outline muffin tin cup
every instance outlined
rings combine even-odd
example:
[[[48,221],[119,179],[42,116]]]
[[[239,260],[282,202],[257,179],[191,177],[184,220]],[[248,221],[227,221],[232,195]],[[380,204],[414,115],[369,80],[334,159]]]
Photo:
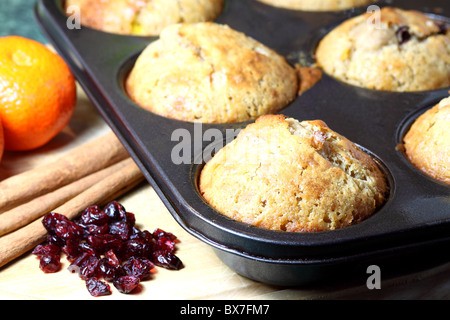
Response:
[[[36,16],[48,38],[70,66],[81,86],[106,121],[127,149],[174,218],[187,232],[213,247],[219,257],[236,272],[255,280],[277,285],[300,285],[322,280],[352,266],[374,264],[400,257],[424,251],[429,254],[450,240],[450,187],[422,174],[412,166],[397,147],[413,118],[448,95],[449,88],[423,92],[401,93],[370,90],[345,84],[324,74],[321,80],[279,113],[301,120],[322,119],[332,129],[356,143],[374,159],[387,176],[390,187],[387,203],[371,217],[356,225],[333,231],[310,233],[292,233],[266,230],[235,221],[217,212],[205,202],[198,190],[198,177],[204,162],[204,157],[215,144],[225,144],[225,140],[209,141],[205,135],[212,128],[217,136],[225,138],[230,130],[239,130],[251,122],[224,124],[205,124],[185,122],[161,117],[141,108],[131,101],[124,90],[124,80],[142,50],[158,37],[141,37],[110,34],[83,27],[79,29],[68,28],[60,0],[45,1],[39,0],[36,6]],[[282,54],[292,63],[312,63],[315,45],[326,32],[344,20],[364,12],[365,8],[336,12],[315,13],[273,8],[253,0],[228,0],[223,13],[216,21],[243,32]],[[429,1],[425,9],[421,1],[390,1],[390,5],[406,9],[432,10]],[[189,157],[187,163],[176,164],[173,160],[173,153],[181,142],[188,145]],[[443,16],[450,9],[450,4],[440,4]],[[181,141],[175,132],[184,134],[188,141]]]

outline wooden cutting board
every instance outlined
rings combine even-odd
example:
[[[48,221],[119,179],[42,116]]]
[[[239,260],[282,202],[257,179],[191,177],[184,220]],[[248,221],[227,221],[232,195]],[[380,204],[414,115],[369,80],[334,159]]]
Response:
[[[90,297],[83,281],[67,270],[68,263],[63,256],[63,270],[53,274],[44,274],[39,268],[39,260],[33,255],[27,254],[0,269],[0,300],[17,299],[25,300],[32,299],[100,299],[104,300],[131,299],[222,299],[226,300],[253,299],[271,300],[276,299],[407,299],[450,299],[450,264],[442,265],[423,272],[383,281],[380,290],[369,290],[365,283],[345,284],[345,278],[342,284],[307,288],[282,288],[263,284],[250,280],[238,275],[221,262],[210,247],[188,234],[177,224],[149,184],[143,183],[133,191],[117,200],[121,202],[127,210],[135,214],[137,223],[141,228],[151,231],[157,227],[173,233],[180,239],[177,254],[186,266],[180,271],[171,271],[157,267],[157,271],[150,280],[142,282],[142,289],[137,293],[127,295],[119,293],[113,286],[113,295],[97,298]],[[80,88],[77,107],[70,123],[57,137],[46,146],[38,150],[30,152],[7,152],[0,165],[0,180],[52,160],[59,157],[73,148],[102,135],[110,129],[90,103]]]

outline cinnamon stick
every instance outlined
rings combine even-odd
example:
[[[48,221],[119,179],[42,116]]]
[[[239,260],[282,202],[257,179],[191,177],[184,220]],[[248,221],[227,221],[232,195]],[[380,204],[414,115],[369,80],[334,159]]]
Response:
[[[53,162],[24,172],[11,177],[0,182],[0,213],[42,195],[55,190],[74,181],[107,167],[129,156],[125,149],[115,135],[111,132],[101,137],[87,143],[67,153],[67,154]]]
[[[30,201],[3,213],[0,217],[0,237],[10,232],[18,229],[26,225],[36,219],[42,216],[66,202],[90,187],[99,181],[109,176],[130,163],[130,160],[122,160],[116,164],[96,172],[56,190],[36,198]]]
[[[100,181],[53,211],[64,215],[70,219],[74,219],[87,207],[91,205],[104,205],[129,191],[144,180],[142,173],[134,162],[130,159],[131,163],[110,176]],[[47,232],[42,223],[42,218],[39,218],[26,226],[15,231],[0,238],[0,267],[17,258],[29,251],[46,239]]]

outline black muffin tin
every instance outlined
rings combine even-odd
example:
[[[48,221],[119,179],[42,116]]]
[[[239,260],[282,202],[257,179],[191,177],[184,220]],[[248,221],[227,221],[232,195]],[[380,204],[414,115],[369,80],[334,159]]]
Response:
[[[301,120],[322,119],[330,127],[356,143],[373,156],[387,176],[390,184],[390,192],[387,203],[372,217],[356,225],[335,231],[311,233],[292,233],[265,230],[232,220],[217,212],[204,201],[197,188],[197,180],[202,167],[201,152],[212,142],[192,143],[192,163],[176,165],[171,159],[172,149],[181,142],[171,140],[175,129],[185,129],[194,137],[195,124],[161,117],[139,107],[128,98],[123,86],[124,80],[142,50],[158,37],[141,37],[110,34],[84,27],[69,30],[60,0],[38,0],[36,7],[36,17],[51,42],[68,63],[88,96],[127,149],[177,222],[189,233],[213,247],[216,253],[227,265],[238,273],[255,280],[276,285],[304,285],[334,278],[347,278],[356,274],[365,275],[365,268],[370,265],[389,266],[394,265],[403,270],[434,258],[446,258],[450,239],[450,187],[424,175],[412,166],[397,147],[411,122],[420,114],[448,95],[448,89],[409,93],[382,92],[360,88],[343,83],[325,74],[319,83],[300,96],[279,113]],[[243,32],[277,51],[292,63],[310,64],[314,62],[314,50],[321,37],[344,20],[364,12],[368,8],[360,8],[339,12],[303,12],[276,8],[251,0],[227,0],[224,11],[216,21]],[[379,6],[389,5],[407,9],[416,9],[432,14],[441,19],[450,13],[449,1],[427,1],[425,8],[423,0],[378,2]],[[225,136],[225,129],[242,129],[250,122],[227,124],[202,124],[201,133],[210,128],[218,128]]]

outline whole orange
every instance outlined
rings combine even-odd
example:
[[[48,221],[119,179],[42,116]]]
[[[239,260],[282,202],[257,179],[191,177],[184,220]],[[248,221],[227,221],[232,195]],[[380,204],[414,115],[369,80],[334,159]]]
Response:
[[[5,150],[18,151],[30,150],[43,146],[58,134],[68,123],[73,113],[76,102],[76,88],[75,79],[71,71],[63,59],[39,42],[18,36],[9,36],[0,38],[0,118],[3,124],[5,145]]]

